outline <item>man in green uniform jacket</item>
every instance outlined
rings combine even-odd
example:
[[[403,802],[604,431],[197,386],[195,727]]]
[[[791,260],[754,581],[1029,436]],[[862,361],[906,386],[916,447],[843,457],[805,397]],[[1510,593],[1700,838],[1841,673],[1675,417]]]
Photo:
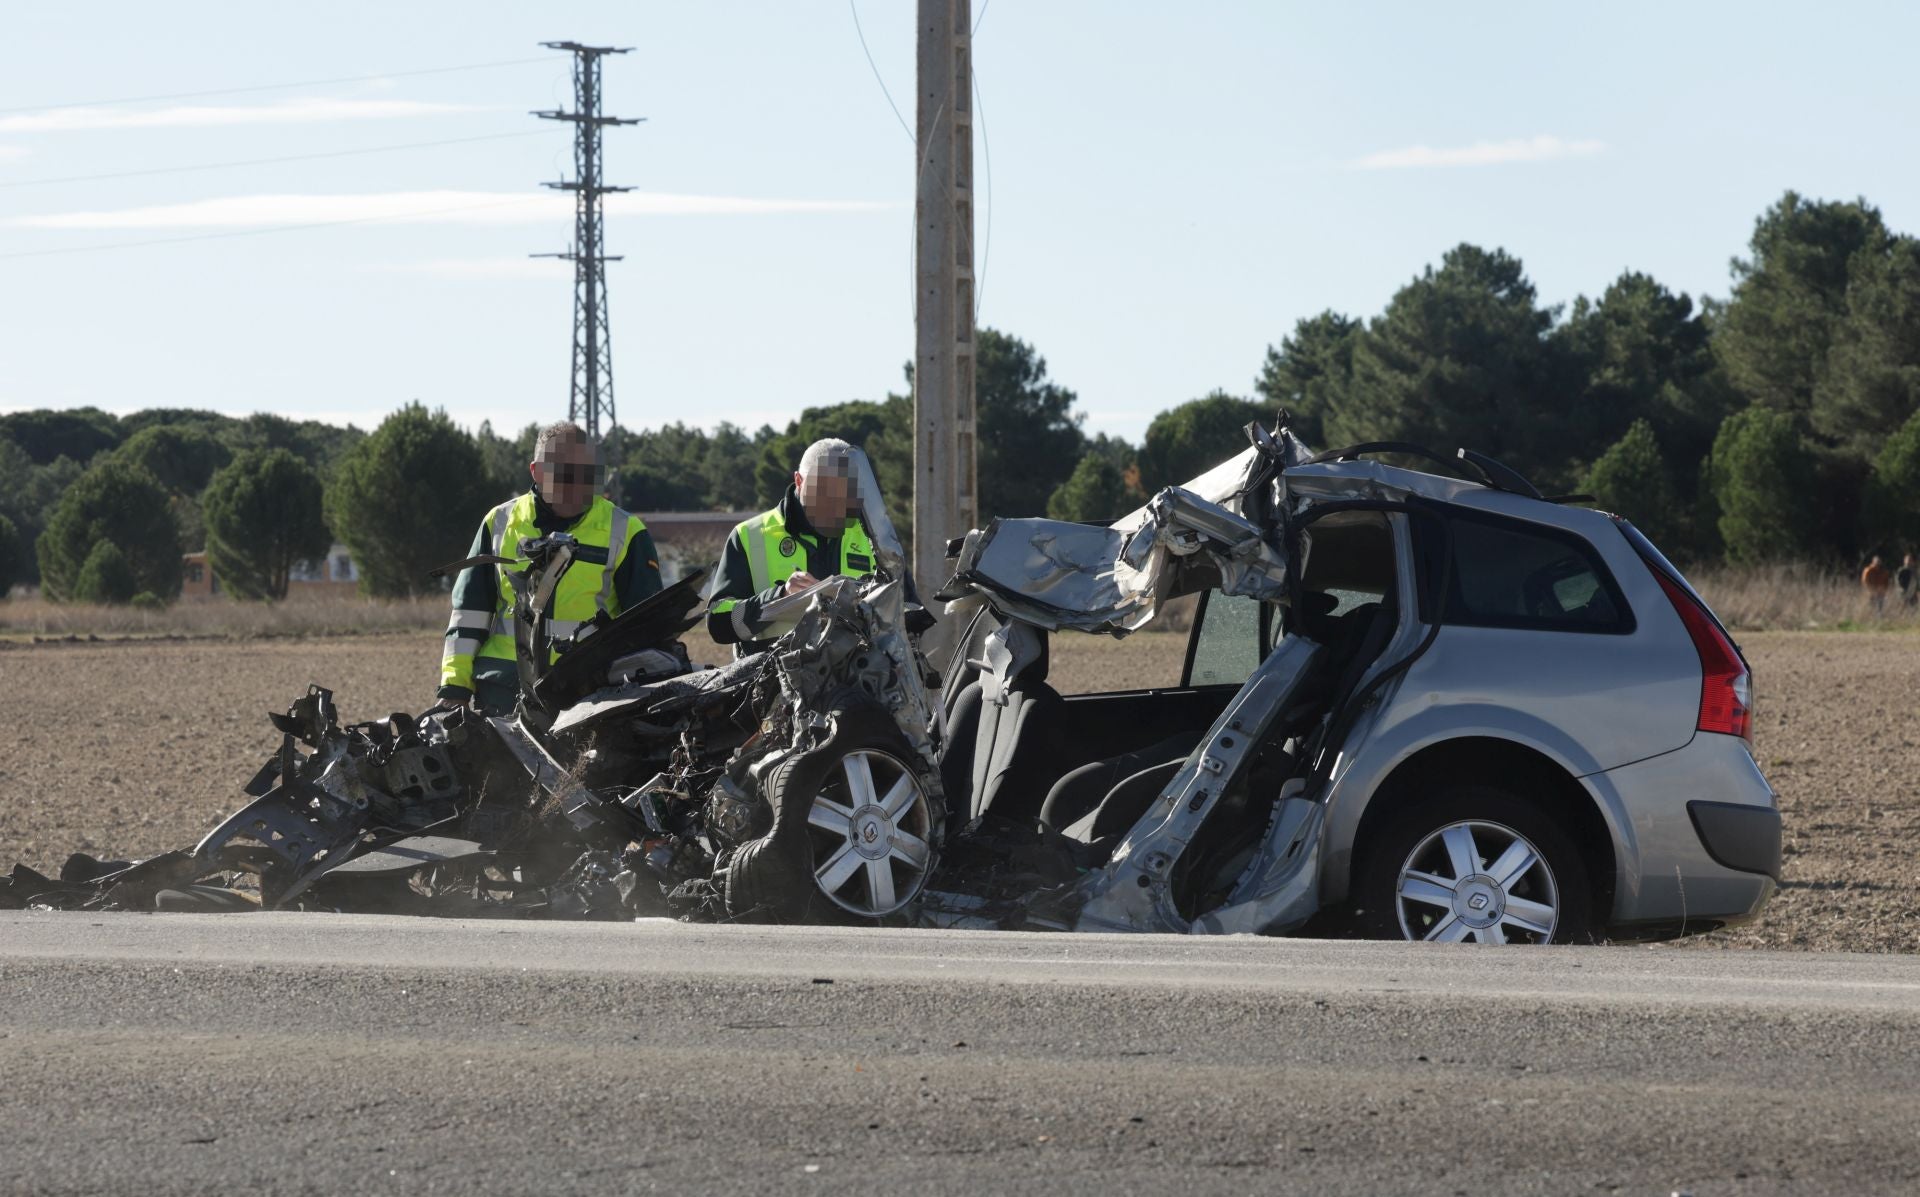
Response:
[[[844,440],[828,438],[809,445],[779,505],[736,526],[728,537],[709,592],[708,632],[717,643],[734,645],[737,656],[766,650],[780,630],[762,617],[762,606],[782,596],[803,590],[834,574],[860,578],[876,572],[875,534],[864,513],[885,510],[861,451]],[[919,609],[910,577],[905,579],[909,609],[908,631],[918,633],[932,621]]]
[[[492,509],[481,523],[468,556],[494,555],[521,560],[520,541],[564,531],[577,540],[576,556],[559,583],[547,612],[549,637],[560,642],[601,611],[615,616],[662,589],[657,552],[643,521],[598,495],[601,474],[596,448],[579,426],[566,421],[541,429],[530,468],[531,490]],[[441,669],[439,703],[442,707],[475,706],[487,714],[511,714],[519,691],[513,624],[515,572],[511,567],[475,563],[462,570],[455,581]]]

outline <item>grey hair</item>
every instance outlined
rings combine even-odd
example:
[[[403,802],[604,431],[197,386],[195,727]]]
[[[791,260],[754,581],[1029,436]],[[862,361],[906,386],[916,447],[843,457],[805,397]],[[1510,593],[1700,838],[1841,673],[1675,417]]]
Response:
[[[848,472],[848,463],[856,448],[848,442],[838,438],[823,438],[812,443],[804,451],[797,470],[803,477],[811,477],[823,464],[830,463],[827,473],[845,477]]]
[[[535,458],[545,459],[562,444],[575,441],[590,443],[586,433],[577,423],[569,420],[555,422],[540,428],[535,441]]]

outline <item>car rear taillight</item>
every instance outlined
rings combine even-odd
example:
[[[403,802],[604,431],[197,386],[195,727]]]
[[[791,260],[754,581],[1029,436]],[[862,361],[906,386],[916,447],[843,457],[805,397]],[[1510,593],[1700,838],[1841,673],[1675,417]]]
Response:
[[[1658,569],[1651,569],[1686,629],[1699,656],[1703,677],[1697,727],[1699,731],[1738,736],[1752,743],[1752,699],[1750,670],[1724,631],[1696,599]]]

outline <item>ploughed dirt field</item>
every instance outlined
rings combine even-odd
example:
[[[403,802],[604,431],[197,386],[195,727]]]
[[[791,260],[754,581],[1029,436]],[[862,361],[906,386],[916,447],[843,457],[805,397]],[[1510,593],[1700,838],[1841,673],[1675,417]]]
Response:
[[[283,709],[313,681],[334,690],[346,720],[359,721],[430,706],[441,641],[438,634],[408,634],[293,640],[0,644],[0,869],[18,860],[51,873],[75,849],[104,857],[135,858],[191,844],[236,805],[243,785],[278,743],[263,713]],[[1780,795],[1786,829],[1785,884],[1756,925],[1688,941],[1701,946],[1920,952],[1920,637],[1908,633],[1748,633],[1741,640],[1756,670],[1758,693],[1757,754]],[[1125,689],[1177,683],[1185,637],[1144,633],[1121,642],[1091,637],[1062,637],[1054,653],[1053,680],[1065,692]]]

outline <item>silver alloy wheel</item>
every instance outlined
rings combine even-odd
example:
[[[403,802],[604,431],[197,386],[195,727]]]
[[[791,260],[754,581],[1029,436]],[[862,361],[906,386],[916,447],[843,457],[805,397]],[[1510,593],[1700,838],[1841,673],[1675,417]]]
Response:
[[[817,886],[830,901],[857,916],[878,917],[897,911],[918,895],[931,867],[931,809],[924,787],[913,771],[889,753],[861,748],[843,758],[814,798],[808,818]]]
[[[1474,820],[1451,823],[1420,840],[1401,867],[1396,888],[1396,906],[1401,929],[1410,941],[1495,943],[1550,943],[1559,915],[1559,894],[1553,873],[1538,849],[1517,831],[1493,822]]]

